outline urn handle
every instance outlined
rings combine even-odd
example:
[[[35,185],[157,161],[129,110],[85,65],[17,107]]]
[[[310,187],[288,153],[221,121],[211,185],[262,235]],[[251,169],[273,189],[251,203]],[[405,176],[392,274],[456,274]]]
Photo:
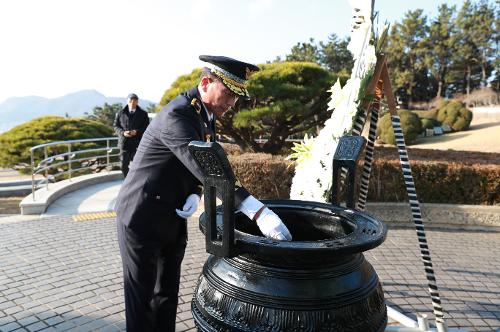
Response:
[[[342,136],[339,140],[334,156],[333,161],[332,190],[331,195],[333,204],[339,204],[339,190],[341,169],[346,168],[348,174],[346,200],[346,207],[355,209],[354,202],[356,179],[356,164],[366,144],[366,139],[362,136]]]
[[[206,251],[211,254],[221,257],[231,257],[235,255],[234,232],[234,203],[235,177],[225,153],[222,147],[217,142],[209,142],[193,141],[188,144],[188,149],[203,173],[204,181],[204,207],[207,218],[205,234],[206,244]],[[222,219],[223,223],[222,240],[217,240],[216,204],[217,192],[222,200]]]

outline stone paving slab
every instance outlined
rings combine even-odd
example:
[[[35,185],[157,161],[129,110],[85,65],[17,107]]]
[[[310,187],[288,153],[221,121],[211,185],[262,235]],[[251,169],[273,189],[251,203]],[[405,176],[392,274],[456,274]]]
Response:
[[[121,331],[125,328],[121,263],[116,239],[115,218],[84,221],[74,221],[69,215],[32,220],[18,219],[0,224],[0,331]],[[494,331],[500,328],[500,232],[475,232],[459,230],[429,230],[427,234],[448,325],[452,327],[460,327],[475,331]],[[367,259],[373,264],[381,279],[388,304],[413,318],[416,311],[432,316],[432,309],[414,230],[409,229],[391,229],[385,244],[365,254]],[[189,241],[183,265],[176,331],[195,331],[190,309],[190,303],[198,275],[206,258],[203,235],[198,231],[196,218],[189,221]]]

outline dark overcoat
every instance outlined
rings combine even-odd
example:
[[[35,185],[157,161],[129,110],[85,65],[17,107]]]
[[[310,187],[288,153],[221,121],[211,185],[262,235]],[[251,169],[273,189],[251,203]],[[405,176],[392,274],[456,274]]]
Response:
[[[165,106],[146,129],[136,153],[134,161],[118,195],[116,204],[117,220],[133,231],[147,237],[152,236],[156,233],[163,233],[165,227],[169,227],[168,223],[177,221],[175,217],[175,209],[182,209],[186,199],[192,193],[201,194],[202,173],[195,161],[188,151],[188,144],[192,141],[206,141],[208,137],[215,138],[215,120],[209,121],[205,107],[201,101],[197,87],[181,94]],[[242,186],[235,191],[235,207],[250,194]]]
[[[147,112],[138,106],[133,114],[130,113],[128,105],[126,105],[123,109],[116,114],[113,126],[115,131],[118,137],[118,146],[121,150],[130,151],[137,149],[138,146],[145,131],[149,124],[149,118]],[[137,130],[137,135],[133,137],[124,137],[123,134],[124,131],[129,131],[131,130]]]

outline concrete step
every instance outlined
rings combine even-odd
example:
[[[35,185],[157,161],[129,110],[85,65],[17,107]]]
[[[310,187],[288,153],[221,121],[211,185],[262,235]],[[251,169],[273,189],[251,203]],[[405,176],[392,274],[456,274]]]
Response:
[[[32,190],[31,181],[29,185],[8,186],[0,186],[0,197],[11,197],[26,196],[30,194],[31,194]]]
[[[31,186],[32,181],[30,180],[13,180],[11,181],[6,181],[0,182],[0,188],[7,187],[27,186]]]
[[[31,182],[32,176],[31,178],[31,174],[22,174],[18,171],[13,169],[10,169],[0,168],[0,186],[3,186],[4,183],[15,185],[19,185],[17,184],[13,184],[11,183],[26,182]],[[43,175],[38,174],[38,175],[35,176],[36,181],[44,178]]]
[[[32,180],[14,180],[12,181],[6,181],[0,182],[0,197],[13,197],[24,196],[29,195],[32,191]],[[38,184],[42,181],[37,179],[36,184]]]

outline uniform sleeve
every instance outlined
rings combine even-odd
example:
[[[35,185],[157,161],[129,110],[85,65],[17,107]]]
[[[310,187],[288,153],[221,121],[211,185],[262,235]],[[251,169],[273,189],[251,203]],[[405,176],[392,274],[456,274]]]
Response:
[[[201,134],[197,128],[198,124],[196,119],[183,113],[183,109],[169,112],[165,127],[161,131],[161,135],[160,139],[164,145],[168,147],[172,152],[182,163],[201,183],[203,179],[202,173],[195,161],[188,150],[188,144],[192,141],[197,141],[201,140]]]
[[[198,141],[202,140],[201,133],[199,130],[199,121],[195,118],[187,114],[192,110],[177,110],[168,113],[167,127],[161,131],[161,140],[193,175],[197,178],[201,185],[203,182],[203,173],[190,153],[188,149],[188,144],[192,141]],[[235,206],[238,207],[244,199],[250,195],[246,189],[244,188],[237,181],[236,185],[235,198]],[[201,187],[193,192],[201,195]]]

